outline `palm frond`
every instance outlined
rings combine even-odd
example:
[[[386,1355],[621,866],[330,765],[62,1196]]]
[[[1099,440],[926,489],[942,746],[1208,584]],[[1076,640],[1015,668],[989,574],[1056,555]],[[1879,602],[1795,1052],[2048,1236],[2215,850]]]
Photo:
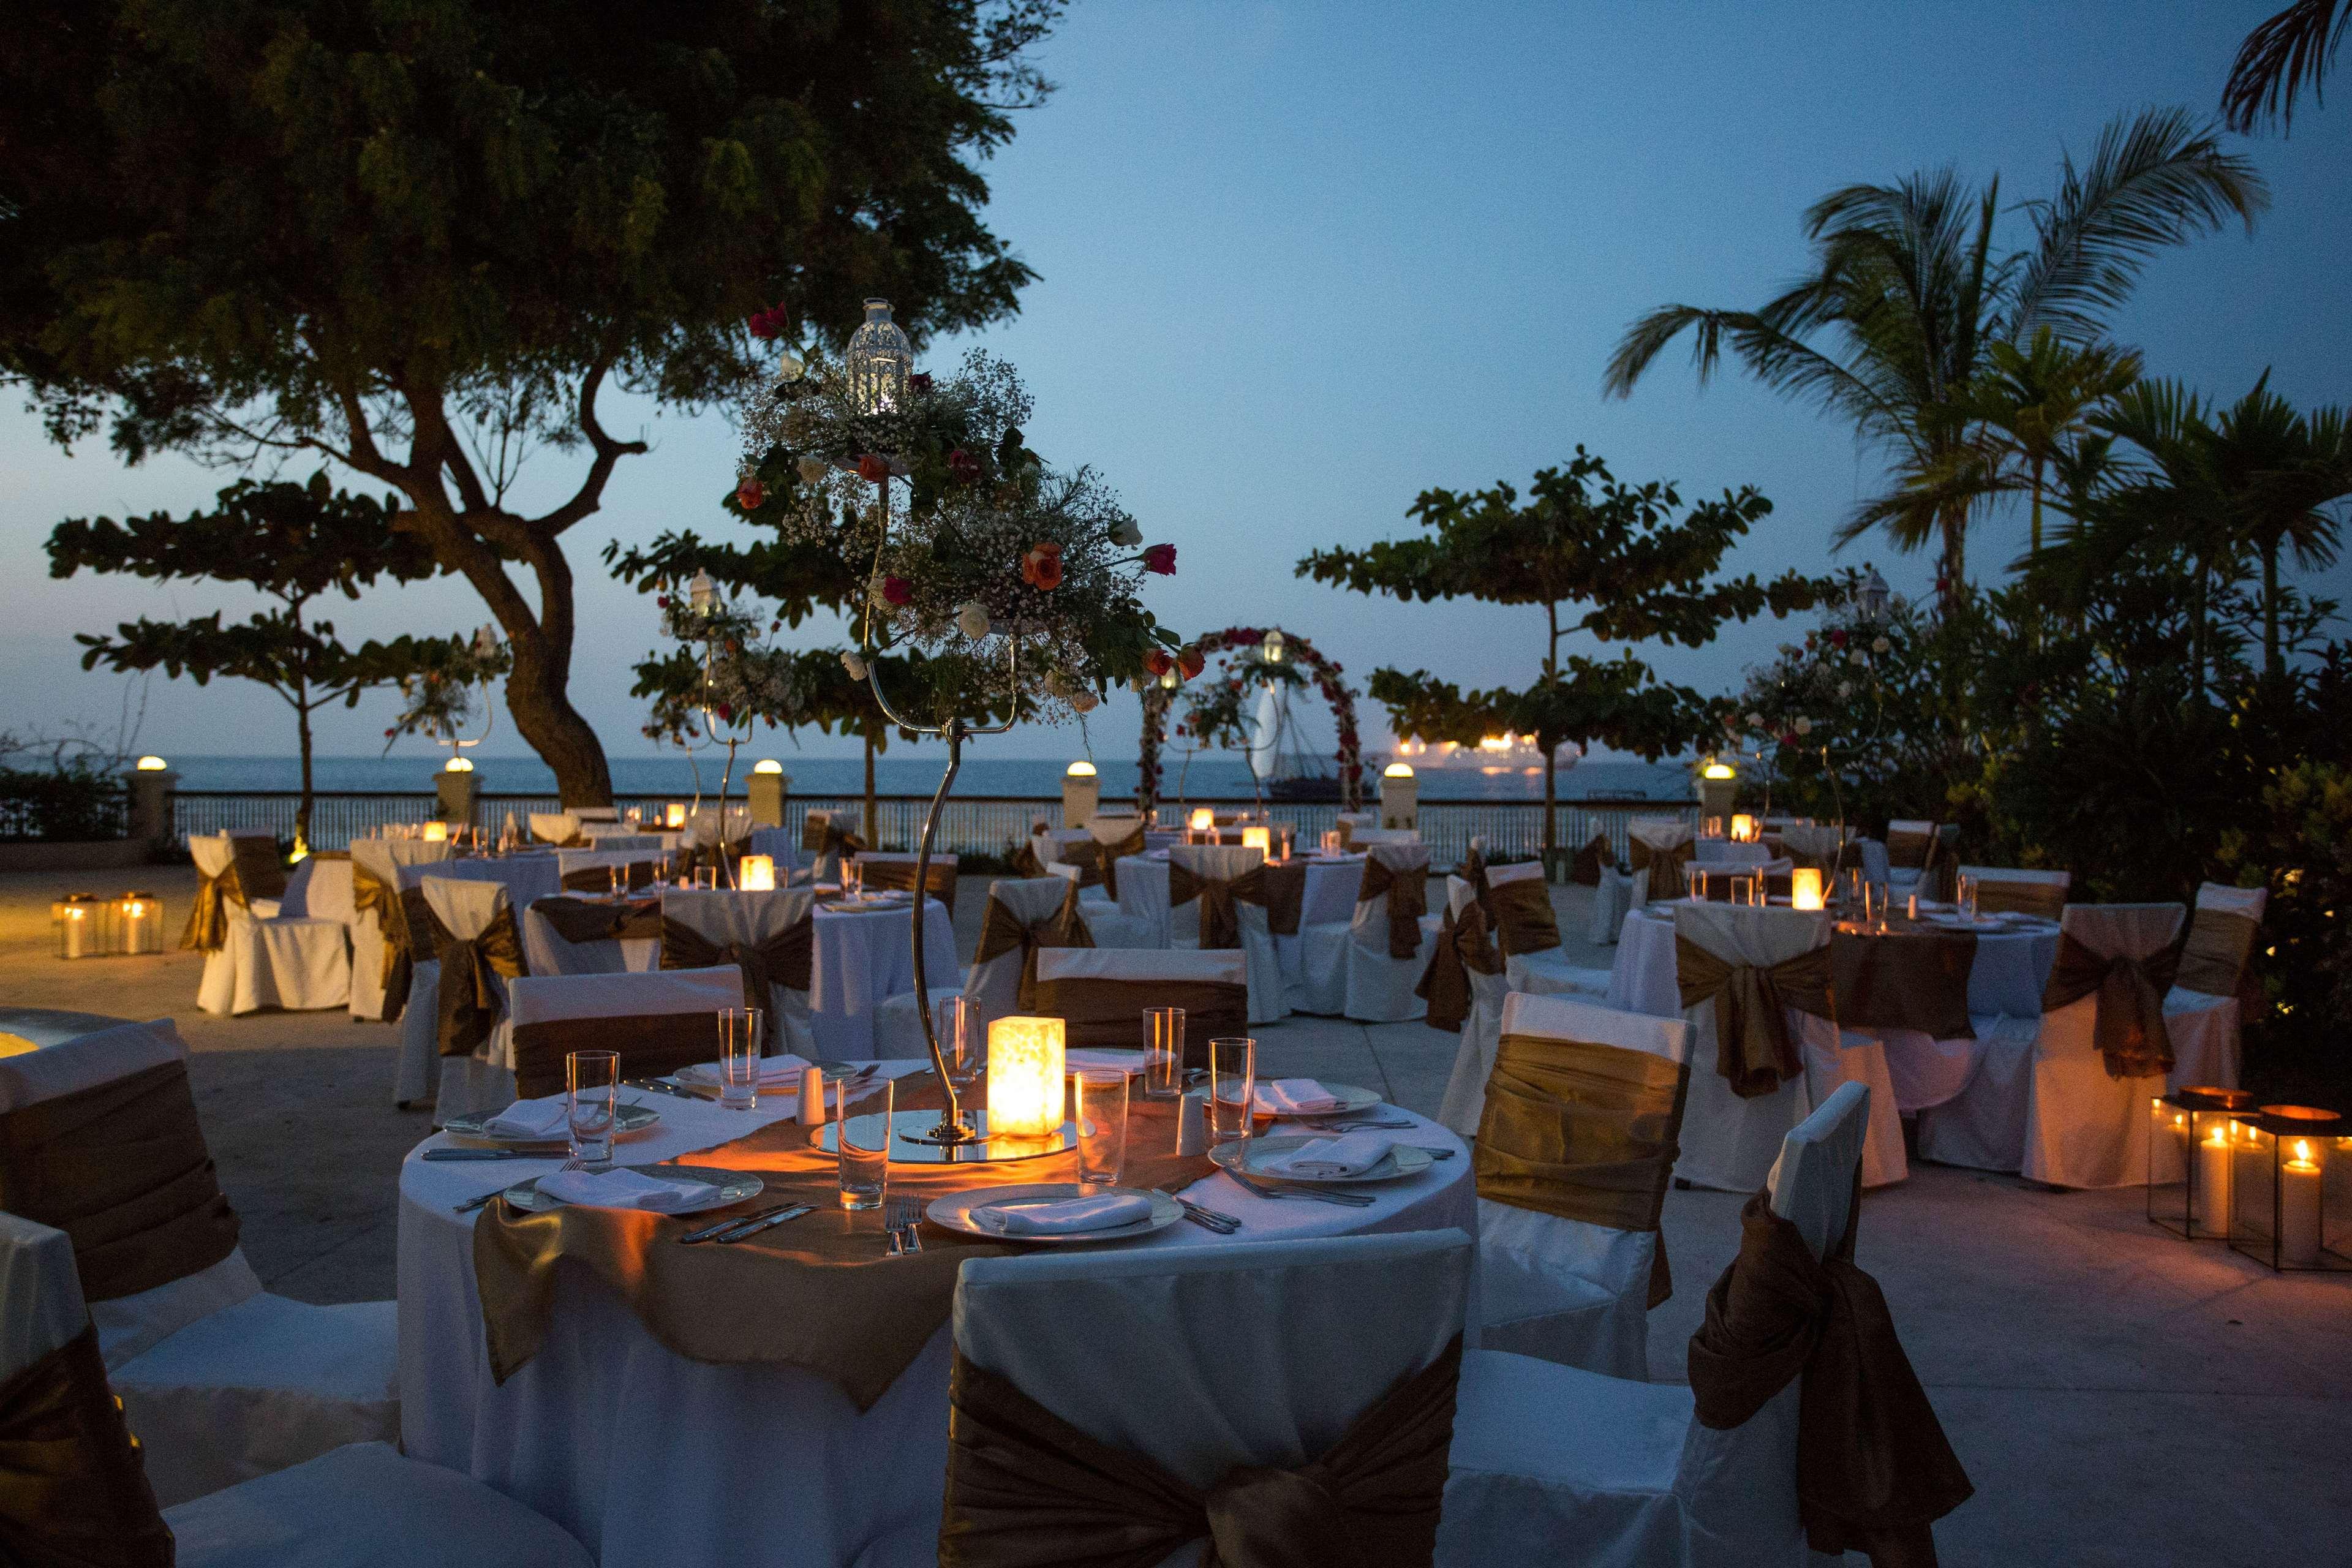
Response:
[[[2352,25],[2352,5],[2338,10],[2338,0],[2297,0],[2257,26],[2245,38],[2223,89],[2221,105],[2228,129],[2249,134],[2264,120],[2275,120],[2283,134],[2290,130],[2295,98],[2305,85],[2310,86],[2315,102],[2324,102],[2324,79]]]

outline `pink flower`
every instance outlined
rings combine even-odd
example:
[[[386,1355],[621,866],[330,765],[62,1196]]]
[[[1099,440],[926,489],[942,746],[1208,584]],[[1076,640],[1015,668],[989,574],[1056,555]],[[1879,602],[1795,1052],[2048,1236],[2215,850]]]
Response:
[[[893,575],[887,575],[884,584],[884,597],[888,604],[895,605],[903,605],[910,603],[913,596],[912,584],[905,579]]]
[[[1848,639],[1848,633],[1841,628],[1831,630],[1828,635],[1831,642],[1833,646],[1841,648],[1846,646]]]
[[[1163,650],[1156,647],[1148,651],[1143,660],[1146,670],[1155,678],[1163,675],[1174,667],[1174,660]]]
[[[1062,547],[1057,542],[1041,542],[1032,546],[1022,558],[1022,574],[1024,582],[1044,592],[1049,592],[1059,586],[1063,579]]]
[[[979,460],[963,448],[958,447],[948,453],[947,461],[950,477],[956,482],[961,484],[976,483],[982,477],[982,470]]]
[[[908,378],[908,384],[911,391],[920,394],[926,394],[931,391],[934,384],[933,377],[929,373],[914,373]]]
[[[891,474],[887,458],[871,453],[861,456],[858,460],[858,472],[861,478],[869,482],[880,483],[887,479]]]
[[[754,312],[748,320],[747,324],[753,337],[764,340],[772,340],[782,334],[787,323],[787,315],[782,305]]]
[[[757,511],[764,500],[764,488],[756,477],[745,479],[739,486],[736,495],[736,500],[740,509],[746,512]]]
[[[1184,678],[1188,680],[1199,675],[1205,665],[1205,658],[1197,647],[1184,648],[1179,656],[1178,664]]]
[[[1176,545],[1161,542],[1146,548],[1142,553],[1142,563],[1148,572],[1161,574],[1174,574],[1176,568]]]

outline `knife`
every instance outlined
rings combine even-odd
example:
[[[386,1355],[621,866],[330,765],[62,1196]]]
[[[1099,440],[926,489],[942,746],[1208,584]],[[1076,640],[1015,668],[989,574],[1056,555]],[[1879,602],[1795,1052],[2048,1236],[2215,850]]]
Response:
[[[716,1237],[717,1244],[723,1246],[738,1243],[764,1231],[814,1212],[814,1205],[796,1205],[781,1212],[740,1225],[736,1228]]]
[[[786,1201],[757,1210],[749,1215],[730,1216],[686,1234],[677,1238],[682,1243],[690,1245],[708,1241],[731,1229],[764,1219],[784,1209],[800,1205]]]
[[[678,1098],[691,1100],[699,1100],[703,1098],[674,1085],[656,1079],[630,1079],[625,1087],[659,1092]]]
[[[565,1157],[569,1148],[561,1148],[545,1152],[509,1149],[482,1149],[457,1147],[443,1147],[425,1151],[419,1158],[430,1162],[488,1161],[520,1159],[546,1159]]]

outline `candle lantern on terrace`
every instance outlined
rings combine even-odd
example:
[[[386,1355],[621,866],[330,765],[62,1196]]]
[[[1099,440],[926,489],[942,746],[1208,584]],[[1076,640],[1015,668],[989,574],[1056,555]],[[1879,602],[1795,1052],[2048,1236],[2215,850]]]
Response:
[[[113,952],[112,933],[113,908],[109,901],[93,893],[73,893],[53,902],[51,910],[56,957],[68,960],[106,956]]]
[[[164,910],[163,900],[148,891],[130,891],[113,900],[115,952],[130,955],[159,953],[165,950],[163,927]]]
[[[2335,1173],[2337,1202],[2331,1215],[2329,1166],[2342,1166],[2351,1155],[2344,1118],[2338,1112],[2309,1106],[2267,1105],[2235,1119],[2239,1133],[2233,1151],[2230,1247],[2277,1271],[2352,1270],[2352,1239],[2344,1236],[2343,1199],[2344,1172]]]
[[[2255,1110],[2255,1097],[2247,1090],[2209,1087],[2187,1087],[2151,1099],[2146,1212],[2149,1220],[2188,1239],[2226,1239],[2230,1234],[2232,1168],[2237,1144],[2245,1135],[2232,1125],[2234,1118]]]

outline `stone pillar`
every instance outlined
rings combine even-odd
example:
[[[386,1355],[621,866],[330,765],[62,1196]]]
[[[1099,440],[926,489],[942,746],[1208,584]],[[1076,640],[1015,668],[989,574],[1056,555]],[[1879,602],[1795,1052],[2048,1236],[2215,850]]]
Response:
[[[129,837],[160,847],[168,844],[172,834],[171,792],[175,789],[179,777],[174,770],[137,770],[131,774],[129,788]]]
[[[749,808],[752,824],[764,827],[781,827],[784,825],[791,782],[790,776],[780,772],[761,772],[755,770],[748,778]]]
[[[1066,773],[1063,785],[1064,826],[1070,828],[1086,826],[1097,813],[1099,804],[1099,779],[1091,763],[1072,763],[1072,771]],[[1075,771],[1082,767],[1086,770],[1083,773]]]
[[[1418,779],[1408,764],[1391,763],[1381,778],[1381,825],[1383,829],[1418,829]]]
[[[446,769],[436,774],[440,819],[456,826],[471,826],[475,823],[479,787],[479,775],[474,772],[451,773]]]
[[[1716,817],[1724,819],[1727,832],[1729,817],[1734,814],[1738,782],[1736,777],[1710,778],[1702,775],[1696,784],[1702,819]]]

